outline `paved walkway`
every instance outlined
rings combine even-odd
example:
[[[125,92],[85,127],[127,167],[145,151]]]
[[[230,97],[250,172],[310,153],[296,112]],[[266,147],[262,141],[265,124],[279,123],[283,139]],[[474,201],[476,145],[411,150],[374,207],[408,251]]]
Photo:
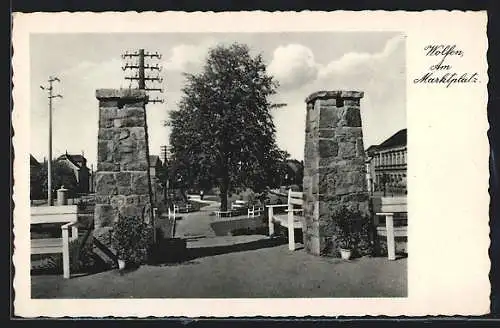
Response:
[[[176,225],[176,230],[175,237],[186,238],[199,236],[210,237],[215,237],[216,235],[214,231],[210,228],[210,223],[214,221],[215,216],[211,216],[209,215],[219,208],[219,203],[212,201],[202,201],[210,205],[202,207],[200,211],[189,213],[180,213],[177,220]]]
[[[176,230],[175,237],[183,238],[187,240],[187,248],[190,249],[202,247],[213,247],[237,245],[243,243],[252,242],[260,240],[268,240],[267,236],[260,234],[252,235],[232,236],[231,231],[238,228],[251,227],[255,227],[261,219],[250,219],[245,216],[222,218],[217,217],[212,213],[219,208],[220,203],[212,201],[201,201],[210,205],[203,207],[197,212],[179,214],[176,224]]]

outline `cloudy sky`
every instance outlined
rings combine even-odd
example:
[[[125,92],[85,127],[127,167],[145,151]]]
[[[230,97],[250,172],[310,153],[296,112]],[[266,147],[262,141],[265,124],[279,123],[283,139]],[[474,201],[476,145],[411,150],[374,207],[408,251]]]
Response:
[[[381,142],[399,130],[406,127],[405,39],[403,35],[394,32],[304,33],[287,33],[230,33],[106,34],[32,34],[30,40],[31,107],[30,112],[31,152],[39,161],[48,156],[48,113],[47,94],[38,86],[45,84],[49,75],[59,76],[61,83],[55,83],[55,93],[63,94],[63,99],[54,99],[53,122],[53,157],[58,156],[62,153],[84,153],[90,164],[96,164],[97,148],[98,105],[94,90],[101,88],[127,88],[129,84],[121,67],[124,63],[121,54],[125,51],[133,51],[140,48],[163,55],[161,61],[165,104],[148,104],[148,124],[150,131],[150,154],[159,154],[161,145],[168,144],[169,131],[162,123],[168,118],[167,112],[175,110],[181,95],[180,90],[184,82],[183,72],[198,72],[210,47],[220,43],[240,42],[249,45],[253,54],[261,53],[268,66],[268,70],[281,84],[273,101],[287,103],[286,107],[273,110],[273,115],[277,129],[277,141],[280,147],[288,151],[294,158],[303,159],[304,145],[305,98],[313,92],[321,90],[356,90],[366,92],[361,104],[365,148]]]

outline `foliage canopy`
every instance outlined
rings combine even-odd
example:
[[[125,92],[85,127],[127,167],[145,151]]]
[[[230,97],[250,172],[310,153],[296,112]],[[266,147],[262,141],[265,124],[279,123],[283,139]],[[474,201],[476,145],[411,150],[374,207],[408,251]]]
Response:
[[[178,110],[171,112],[169,124],[172,129],[170,139],[174,161],[173,167],[174,174],[181,176],[186,184],[197,185],[202,188],[219,187],[221,198],[221,209],[227,209],[227,194],[247,186],[258,192],[266,187],[279,184],[281,164],[288,155],[277,147],[275,139],[275,126],[272,119],[271,108],[283,106],[270,103],[269,99],[276,91],[278,84],[267,72],[261,55],[251,56],[248,46],[235,43],[228,46],[220,45],[210,49],[204,66],[201,72],[196,74],[185,74],[186,82]]]

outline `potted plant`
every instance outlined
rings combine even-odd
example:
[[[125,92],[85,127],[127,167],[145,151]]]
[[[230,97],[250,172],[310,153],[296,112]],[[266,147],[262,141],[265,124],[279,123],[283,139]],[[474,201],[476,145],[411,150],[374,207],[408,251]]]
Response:
[[[341,258],[348,261],[351,257],[353,250],[356,245],[356,229],[358,222],[360,218],[359,213],[348,208],[344,206],[339,207],[334,214],[334,219],[336,230],[335,240],[340,252]]]
[[[147,260],[148,254],[153,241],[152,236],[152,229],[141,217],[135,216],[121,217],[114,223],[112,237],[112,243],[117,253],[119,270],[121,270],[128,266],[137,266],[143,263]]]

